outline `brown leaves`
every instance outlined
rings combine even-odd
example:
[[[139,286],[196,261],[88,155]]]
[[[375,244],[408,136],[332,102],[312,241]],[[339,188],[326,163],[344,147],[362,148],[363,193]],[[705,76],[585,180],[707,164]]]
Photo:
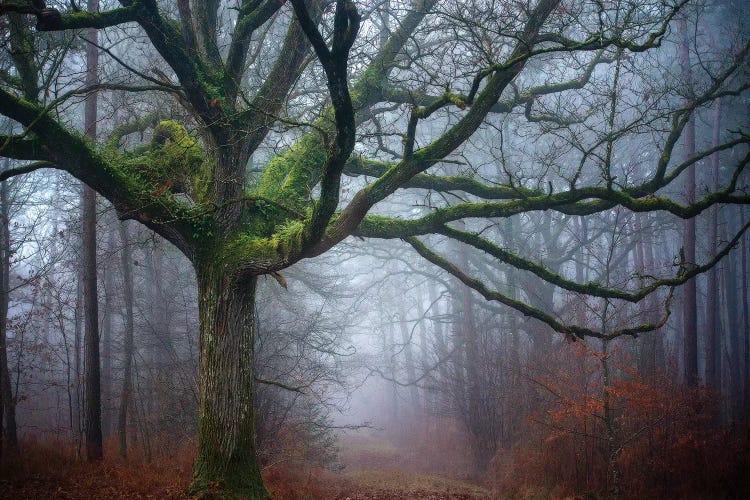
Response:
[[[276,280],[284,289],[288,289],[287,282],[285,278],[280,273],[276,272],[270,272],[271,276],[273,276]]]

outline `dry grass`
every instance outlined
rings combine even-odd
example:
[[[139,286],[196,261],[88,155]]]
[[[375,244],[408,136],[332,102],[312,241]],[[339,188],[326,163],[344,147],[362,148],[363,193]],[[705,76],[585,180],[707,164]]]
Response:
[[[181,446],[160,447],[163,454],[148,462],[141,453],[134,452],[128,462],[117,457],[115,443],[109,443],[105,450],[105,458],[101,463],[90,464],[76,458],[68,441],[47,441],[27,440],[22,443],[20,455],[5,458],[0,471],[0,498],[22,499],[187,499],[185,492],[190,479],[194,448],[190,442]],[[292,500],[315,499],[432,499],[471,499],[490,498],[490,493],[477,485],[432,473],[418,472],[398,467],[399,449],[386,442],[371,438],[353,439],[354,446],[344,452],[356,462],[340,472],[334,472],[297,462],[281,462],[263,471],[265,481],[274,498]]]

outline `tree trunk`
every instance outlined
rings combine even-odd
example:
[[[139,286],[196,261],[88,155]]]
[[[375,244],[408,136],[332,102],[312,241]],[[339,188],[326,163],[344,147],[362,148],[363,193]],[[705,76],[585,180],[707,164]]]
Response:
[[[89,461],[100,460],[103,455],[101,421],[101,376],[100,369],[97,274],[96,261],[96,192],[88,186],[83,186],[82,206],[83,214],[83,256],[82,260],[85,320],[85,337],[84,341],[85,357],[85,421],[86,455]],[[98,42],[98,30],[89,28],[87,36],[92,43],[88,44],[86,52],[87,65],[86,84],[91,85],[98,83],[98,49],[94,44]],[[96,140],[97,119],[97,94],[93,92],[86,95],[85,106],[85,134],[93,140]],[[98,0],[88,0],[89,11],[94,12],[98,11]]]
[[[76,287],[76,299],[74,311],[74,350],[75,380],[74,384],[75,392],[75,396],[73,408],[73,422],[72,426],[73,434],[73,439],[76,450],[76,457],[80,458],[81,454],[82,438],[82,406],[83,402],[82,387],[82,367],[81,352],[82,332],[83,324],[82,320],[83,298],[81,273],[78,273]]]
[[[641,220],[639,225],[643,235],[644,263],[647,273],[654,274],[657,267],[654,254],[653,227],[654,222],[648,214],[636,214]],[[666,371],[666,359],[663,336],[664,332],[660,329],[648,334],[648,347],[650,363],[653,372],[662,371]],[[659,321],[658,304],[658,294],[652,293],[645,299],[649,313],[649,322],[655,323]]]
[[[196,266],[199,294],[200,334],[199,394],[199,427],[198,450],[190,493],[199,497],[236,498],[268,498],[269,494],[263,484],[256,456],[254,428],[253,388],[254,382],[255,295],[257,278],[239,278],[211,263],[203,262]]]
[[[718,268],[715,266],[708,271],[707,286],[706,317],[707,315],[705,354],[706,358],[705,373],[706,384],[713,389],[719,391],[721,387],[720,366],[720,340],[722,336],[721,325],[719,318],[720,310],[718,299],[719,288],[718,275]],[[709,233],[709,251],[711,257],[717,253],[718,229],[718,205],[710,208]],[[710,189],[714,190],[718,189],[719,179],[719,154],[715,153],[711,158],[711,180]],[[716,101],[713,128],[713,146],[718,146],[720,139],[720,120],[721,114],[720,101]]]
[[[102,415],[102,424],[103,436],[110,436],[113,426],[112,367],[112,333],[113,327],[112,317],[114,313],[116,301],[115,295],[114,272],[111,265],[104,267],[104,292],[105,296],[104,311],[101,328],[102,364],[102,378],[101,391],[103,404]],[[116,250],[115,223],[110,223],[108,229],[107,243],[108,247],[107,252],[109,256],[115,256]]]
[[[85,373],[85,420],[86,456],[89,461],[102,459],[101,400],[100,341],[99,336],[96,255],[96,193],[88,187],[84,187],[83,202],[83,287],[85,318],[84,353]]]
[[[428,287],[428,297],[432,305],[432,318],[431,322],[433,333],[436,355],[438,362],[438,382],[434,385],[439,389],[435,403],[435,407],[436,413],[442,414],[448,406],[449,399],[446,396],[446,390],[450,391],[449,360],[449,353],[446,344],[444,332],[443,303],[438,294],[437,286],[433,280]]]
[[[742,342],[741,338],[742,326],[740,322],[741,306],[740,301],[741,293],[738,289],[738,274],[740,270],[740,264],[737,260],[737,252],[732,252],[724,260],[724,267],[726,271],[724,283],[725,290],[727,317],[727,332],[725,344],[728,351],[729,382],[727,395],[729,400],[730,417],[735,418],[739,417],[740,404],[742,396],[742,383],[741,356]],[[727,230],[727,236],[735,234],[739,228],[734,214],[729,213],[728,217]]]
[[[416,378],[416,373],[414,364],[412,331],[407,322],[406,313],[402,300],[399,303],[399,324],[404,353],[405,367],[407,382],[410,384],[409,389],[410,406],[407,411],[414,417],[419,411],[419,399],[417,386],[415,382]],[[410,425],[415,422],[409,422]]]
[[[119,452],[124,459],[127,455],[127,418],[132,390],[132,370],[134,350],[134,320],[133,316],[134,302],[132,260],[126,223],[122,222],[119,226],[120,238],[122,247],[121,256],[124,289],[125,315],[123,384],[118,415],[118,424]]]
[[[698,384],[698,361],[696,279],[692,278],[684,286],[683,320],[684,324],[684,369],[685,381],[690,385]],[[683,82],[689,87],[692,83],[692,74],[690,64],[689,44],[686,18],[682,17],[679,23],[680,36],[680,60]],[[696,227],[694,218],[690,218],[684,222],[684,235],[683,244],[684,256],[687,266],[691,267],[696,263],[695,252]],[[685,173],[685,180],[684,189],[685,201],[689,204],[695,204],[695,164],[689,166]],[[686,160],[695,154],[696,144],[694,119],[691,117],[685,128],[685,139],[684,148]]]
[[[12,390],[8,364],[7,341],[7,320],[9,301],[10,246],[9,227],[9,212],[6,182],[1,182],[0,187],[0,215],[2,219],[0,223],[0,278],[0,397],[2,401],[2,408],[4,412],[6,445],[9,450],[17,449],[17,430],[15,414],[15,401]],[[5,160],[5,169],[8,165],[8,160]]]
[[[743,396],[745,417],[750,416],[750,376],[750,305],[748,301],[748,288],[750,285],[748,282],[748,261],[747,234],[742,238],[741,251],[741,262],[742,276],[741,280],[742,292],[743,324],[744,367],[743,376]],[[741,220],[746,220],[745,217],[744,207],[741,207]]]

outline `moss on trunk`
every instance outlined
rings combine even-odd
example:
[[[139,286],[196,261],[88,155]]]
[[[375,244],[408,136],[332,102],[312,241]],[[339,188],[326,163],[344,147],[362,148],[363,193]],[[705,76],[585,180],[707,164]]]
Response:
[[[253,392],[254,378],[253,359],[255,328],[255,300],[256,278],[237,279],[228,269],[214,263],[204,263],[196,266],[198,275],[200,323],[199,412],[199,439],[193,479],[188,493],[199,498],[231,498],[254,499],[271,497],[263,484],[256,456],[254,429]]]

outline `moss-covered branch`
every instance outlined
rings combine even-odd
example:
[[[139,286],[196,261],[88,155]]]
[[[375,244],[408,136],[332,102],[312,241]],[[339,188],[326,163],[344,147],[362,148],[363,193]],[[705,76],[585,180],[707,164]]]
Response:
[[[33,12],[37,17],[37,30],[42,31],[58,31],[89,28],[95,28],[100,29],[136,21],[139,4],[138,2],[134,2],[127,6],[101,12],[95,12],[81,11],[77,12],[61,13],[55,9],[44,9]]]
[[[66,171],[91,187],[112,202],[121,217],[135,219],[150,227],[173,243],[192,259],[196,241],[200,241],[205,227],[208,210],[200,205],[192,205],[174,197],[168,189],[161,188],[151,179],[137,168],[138,161],[111,148],[100,149],[81,134],[69,130],[48,114],[46,109],[0,89],[0,113],[13,119],[25,127],[25,134],[32,139],[11,138],[8,147],[14,146],[19,157],[26,152],[32,151],[36,159],[48,162],[43,166],[51,166]],[[39,141],[34,150],[24,141]],[[18,174],[27,173],[21,170]]]
[[[670,306],[674,288],[671,288],[665,303],[665,314],[658,322],[638,325],[634,327],[619,329],[606,333],[576,325],[571,325],[563,323],[550,314],[500,292],[489,288],[480,280],[470,276],[448,260],[431,250],[416,237],[404,238],[417,252],[422,257],[455,277],[465,285],[474,290],[487,300],[501,303],[521,313],[525,316],[539,320],[558,332],[574,337],[581,338],[589,337],[610,339],[622,336],[638,336],[639,334],[657,330],[665,324],[671,314]]]

